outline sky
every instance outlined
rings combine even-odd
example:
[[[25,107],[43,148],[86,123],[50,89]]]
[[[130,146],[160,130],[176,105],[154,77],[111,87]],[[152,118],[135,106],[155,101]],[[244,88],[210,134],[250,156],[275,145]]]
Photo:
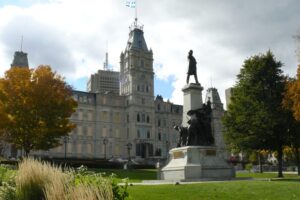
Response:
[[[194,50],[194,55],[197,61],[197,71],[199,81],[204,88],[203,99],[209,86],[217,88],[223,103],[225,104],[225,89],[233,86],[244,60],[252,56],[271,50],[274,54],[277,60],[282,62],[284,74],[294,77],[299,60],[296,55],[297,43],[294,36],[300,33],[300,0],[254,0],[250,1],[244,0],[190,0],[186,1],[172,0],[136,0],[138,21],[144,25],[144,35],[148,48],[153,49],[155,80],[155,95],[159,94],[173,102],[177,104],[183,104],[183,94],[181,90],[185,84],[188,63],[187,56],[190,49]],[[133,23],[135,16],[135,9],[126,7],[125,0],[0,0],[0,77],[10,68],[14,52],[20,50],[22,35],[23,39],[22,50],[28,53],[29,65],[33,68],[41,64],[49,65],[60,74],[64,76],[69,84],[73,85],[75,89],[85,91],[87,81],[91,74],[96,73],[98,69],[102,69],[106,50],[109,54],[109,65],[114,70],[119,71],[120,53],[125,50],[129,32],[129,26]],[[189,82],[194,81],[192,76]]]

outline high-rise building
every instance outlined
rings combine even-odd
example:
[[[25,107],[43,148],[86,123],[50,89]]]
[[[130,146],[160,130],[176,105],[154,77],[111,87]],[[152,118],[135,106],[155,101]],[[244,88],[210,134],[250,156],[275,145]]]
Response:
[[[119,94],[119,87],[120,83],[119,80],[120,73],[115,71],[105,70],[98,70],[98,72],[94,74],[93,73],[87,83],[87,90],[88,92],[99,93],[105,93],[112,92],[116,94]]]
[[[14,57],[13,61],[11,65],[11,67],[24,67],[28,68],[29,67],[28,62],[27,53],[26,53],[22,51],[16,51],[14,55]]]

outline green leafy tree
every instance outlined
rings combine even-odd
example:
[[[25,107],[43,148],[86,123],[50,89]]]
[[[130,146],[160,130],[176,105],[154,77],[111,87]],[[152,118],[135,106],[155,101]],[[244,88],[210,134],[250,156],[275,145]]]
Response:
[[[285,76],[284,78],[281,68],[282,64],[280,62],[276,61],[272,53],[269,51],[264,54],[257,55],[245,60],[240,72],[237,77],[237,81],[235,85],[228,110],[225,114],[223,120],[225,134],[225,138],[229,146],[233,147],[242,151],[257,150],[255,151],[266,150],[276,150],[278,153],[278,176],[282,178],[282,148],[286,141],[287,132],[286,113],[281,105],[283,97]]]
[[[31,150],[46,150],[60,145],[60,138],[67,135],[75,126],[69,119],[72,113],[75,112],[77,105],[76,101],[72,99],[72,91],[70,86],[66,84],[62,77],[51,70],[50,66],[40,66],[34,70],[23,68],[12,68],[6,72],[4,78],[0,78],[0,133],[9,143],[13,144],[19,149],[24,149],[26,157]]]

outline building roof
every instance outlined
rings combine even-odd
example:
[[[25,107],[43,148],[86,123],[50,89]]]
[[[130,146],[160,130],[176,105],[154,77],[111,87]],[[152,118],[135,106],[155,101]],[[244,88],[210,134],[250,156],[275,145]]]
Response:
[[[142,25],[138,25],[137,19],[135,19],[135,21],[131,27],[130,28],[131,30],[129,34],[129,38],[127,44],[126,50],[139,50],[148,51],[148,48],[146,42],[144,38],[143,26]]]
[[[223,108],[223,104],[222,103],[218,92],[216,88],[208,88],[207,91],[205,100],[206,104],[208,100],[211,102],[212,108],[221,107]]]

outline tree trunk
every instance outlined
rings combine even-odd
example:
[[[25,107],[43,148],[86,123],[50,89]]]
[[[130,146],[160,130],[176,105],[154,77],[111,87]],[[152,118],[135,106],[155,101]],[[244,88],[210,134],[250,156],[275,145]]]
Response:
[[[283,177],[283,154],[282,145],[280,145],[282,144],[278,145],[278,151],[277,149],[278,153],[278,177]]]

